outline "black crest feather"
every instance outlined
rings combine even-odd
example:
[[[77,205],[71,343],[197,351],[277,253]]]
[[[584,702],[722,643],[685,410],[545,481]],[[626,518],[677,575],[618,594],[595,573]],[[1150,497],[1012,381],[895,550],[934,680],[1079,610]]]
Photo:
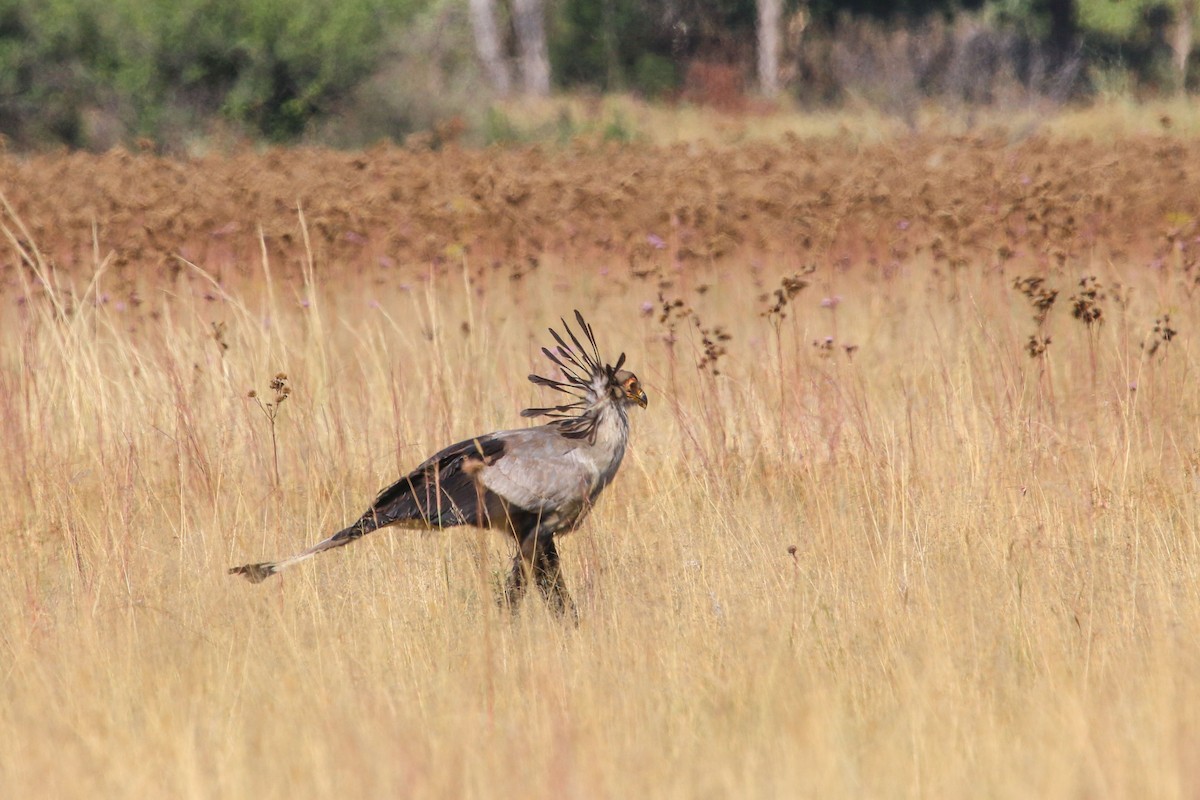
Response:
[[[596,418],[587,411],[599,399],[595,395],[595,384],[600,377],[611,383],[625,360],[625,353],[621,354],[615,365],[604,364],[599,352],[592,326],[588,324],[580,311],[575,310],[575,319],[580,335],[565,320],[560,318],[565,337],[551,327],[549,332],[557,346],[553,349],[544,346],[541,351],[562,372],[563,380],[532,374],[528,376],[532,383],[564,393],[574,398],[573,402],[552,406],[528,408],[521,412],[521,416],[528,418],[543,416],[555,419],[563,435],[569,438],[593,438],[595,434]]]

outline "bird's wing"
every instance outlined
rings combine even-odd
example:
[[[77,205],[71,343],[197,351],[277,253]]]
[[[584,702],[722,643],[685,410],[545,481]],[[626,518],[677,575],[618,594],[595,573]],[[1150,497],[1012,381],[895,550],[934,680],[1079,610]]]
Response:
[[[587,442],[565,437],[551,425],[506,432],[504,454],[479,470],[478,478],[482,485],[513,505],[532,512],[554,511],[576,507],[586,500],[597,478],[597,471],[586,456]]]
[[[379,527],[405,520],[418,520],[428,525],[443,527],[464,524],[480,524],[485,512],[481,505],[479,489],[475,476],[479,469],[500,459],[506,451],[509,432],[498,432],[462,441],[440,451],[421,464],[408,475],[381,491],[364,517],[373,517]]]

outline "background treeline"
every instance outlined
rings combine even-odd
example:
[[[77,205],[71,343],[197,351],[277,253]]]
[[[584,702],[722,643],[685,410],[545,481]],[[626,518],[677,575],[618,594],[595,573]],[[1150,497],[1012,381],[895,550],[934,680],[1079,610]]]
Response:
[[[805,106],[867,103],[910,118],[925,100],[956,104],[1059,102],[1106,93],[1126,95],[1175,92],[1198,84],[1191,55],[1198,0],[849,0],[338,0],[0,0],[0,133],[18,148],[51,144],[101,148],[145,137],[174,150],[223,132],[275,141],[305,140],[350,145],[450,125],[488,132],[490,102],[503,93],[552,89],[632,92],[645,97],[739,109],[757,94],[782,94]],[[536,80],[540,61],[550,80]]]

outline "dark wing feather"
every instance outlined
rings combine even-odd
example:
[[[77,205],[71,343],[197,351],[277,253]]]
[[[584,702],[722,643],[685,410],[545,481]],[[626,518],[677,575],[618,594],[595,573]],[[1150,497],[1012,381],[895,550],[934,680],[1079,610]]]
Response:
[[[465,524],[487,524],[481,514],[479,488],[473,476],[479,467],[493,463],[504,454],[504,441],[491,435],[460,442],[437,453],[406,476],[382,491],[364,517],[373,516],[380,527],[399,521],[419,519],[434,527],[444,527]]]

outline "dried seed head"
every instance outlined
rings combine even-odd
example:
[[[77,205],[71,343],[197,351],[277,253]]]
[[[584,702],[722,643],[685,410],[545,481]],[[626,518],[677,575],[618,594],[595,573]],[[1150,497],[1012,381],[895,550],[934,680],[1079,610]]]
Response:
[[[1045,321],[1048,314],[1055,302],[1058,294],[1058,290],[1046,288],[1044,278],[1033,276],[1023,278],[1018,276],[1014,281],[1014,287],[1026,297],[1034,309],[1034,320],[1040,327]]]
[[[1072,316],[1089,327],[1102,321],[1102,310],[1099,304],[1107,298],[1095,276],[1084,276],[1079,283],[1080,290],[1071,297],[1072,307]]]
[[[786,317],[785,309],[788,305],[798,294],[809,286],[810,282],[803,277],[816,271],[816,265],[807,265],[801,271],[789,276],[783,277],[780,282],[780,287],[773,291],[774,301],[761,315],[776,324]],[[763,295],[764,299],[769,298],[771,295]]]
[[[1031,334],[1026,344],[1025,349],[1031,358],[1037,358],[1044,355],[1052,340],[1050,336],[1040,336],[1037,334]]]
[[[1165,314],[1161,317],[1156,318],[1151,334],[1152,340],[1149,344],[1143,343],[1142,347],[1149,355],[1153,356],[1161,349],[1166,353],[1166,348],[1179,332],[1170,326],[1170,314]]]

